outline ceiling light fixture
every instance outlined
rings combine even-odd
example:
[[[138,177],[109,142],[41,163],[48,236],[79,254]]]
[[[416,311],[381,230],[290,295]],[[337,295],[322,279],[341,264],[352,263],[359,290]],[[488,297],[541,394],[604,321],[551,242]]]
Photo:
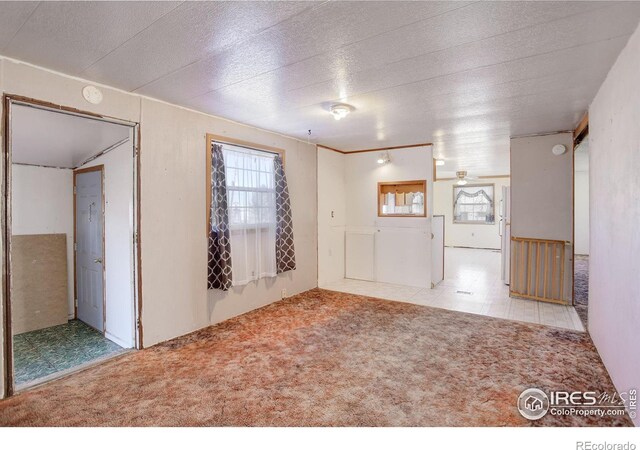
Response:
[[[436,166],[443,166],[445,165],[445,161],[442,159],[437,159],[436,162]]]
[[[382,165],[390,162],[390,157],[388,152],[385,152],[380,154],[377,160],[377,163]]]
[[[463,179],[460,179],[457,183],[458,185],[463,186],[467,184],[467,181]]]
[[[332,115],[333,115],[335,120],[339,120],[347,116],[354,109],[352,106],[345,104],[335,104],[331,105],[330,110],[330,111]]]

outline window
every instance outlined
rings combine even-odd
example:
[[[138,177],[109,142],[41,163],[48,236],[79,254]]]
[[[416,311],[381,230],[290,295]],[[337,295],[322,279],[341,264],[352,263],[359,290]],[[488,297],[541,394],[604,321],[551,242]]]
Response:
[[[378,217],[388,216],[401,217],[426,217],[426,180],[416,180],[414,181],[382,182],[378,182]]]
[[[274,170],[274,154],[225,144],[223,148],[225,167],[229,215],[229,226],[231,230],[261,226],[269,226],[275,224],[276,216]]]
[[[256,150],[227,144],[223,144],[222,149],[225,165],[231,252],[233,286],[239,286],[264,277],[274,277],[276,273],[276,256],[275,252],[276,228],[276,213],[274,153]]]
[[[485,185],[477,185],[453,186],[453,223],[480,224],[495,224],[494,207],[494,184],[487,184]]]

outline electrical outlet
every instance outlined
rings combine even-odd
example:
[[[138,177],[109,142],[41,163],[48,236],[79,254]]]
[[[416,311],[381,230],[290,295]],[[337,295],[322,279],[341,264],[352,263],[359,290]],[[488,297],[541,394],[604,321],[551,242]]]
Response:
[[[282,289],[281,292],[281,298],[284,299],[287,297],[287,291],[286,289]]]

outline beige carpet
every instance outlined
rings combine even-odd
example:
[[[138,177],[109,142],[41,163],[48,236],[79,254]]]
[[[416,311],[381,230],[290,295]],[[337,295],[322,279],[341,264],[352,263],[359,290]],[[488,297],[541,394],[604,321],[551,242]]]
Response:
[[[522,389],[533,386],[545,389],[588,390],[610,392],[614,389],[588,334],[316,289],[186,336],[120,358],[0,402],[0,425],[53,426],[149,426],[427,426],[630,425],[629,418],[563,417],[546,416],[538,422],[530,422],[520,416],[514,405]]]

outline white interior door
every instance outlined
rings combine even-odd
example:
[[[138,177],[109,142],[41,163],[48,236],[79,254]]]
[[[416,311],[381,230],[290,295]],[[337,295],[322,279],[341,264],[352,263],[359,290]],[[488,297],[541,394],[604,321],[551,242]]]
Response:
[[[432,218],[432,260],[431,264],[432,278],[432,283],[434,286],[443,280],[444,276],[444,216],[440,215],[434,215]]]
[[[79,320],[104,333],[104,319],[103,237],[104,227],[102,170],[75,173],[76,228],[76,261],[77,315]]]

